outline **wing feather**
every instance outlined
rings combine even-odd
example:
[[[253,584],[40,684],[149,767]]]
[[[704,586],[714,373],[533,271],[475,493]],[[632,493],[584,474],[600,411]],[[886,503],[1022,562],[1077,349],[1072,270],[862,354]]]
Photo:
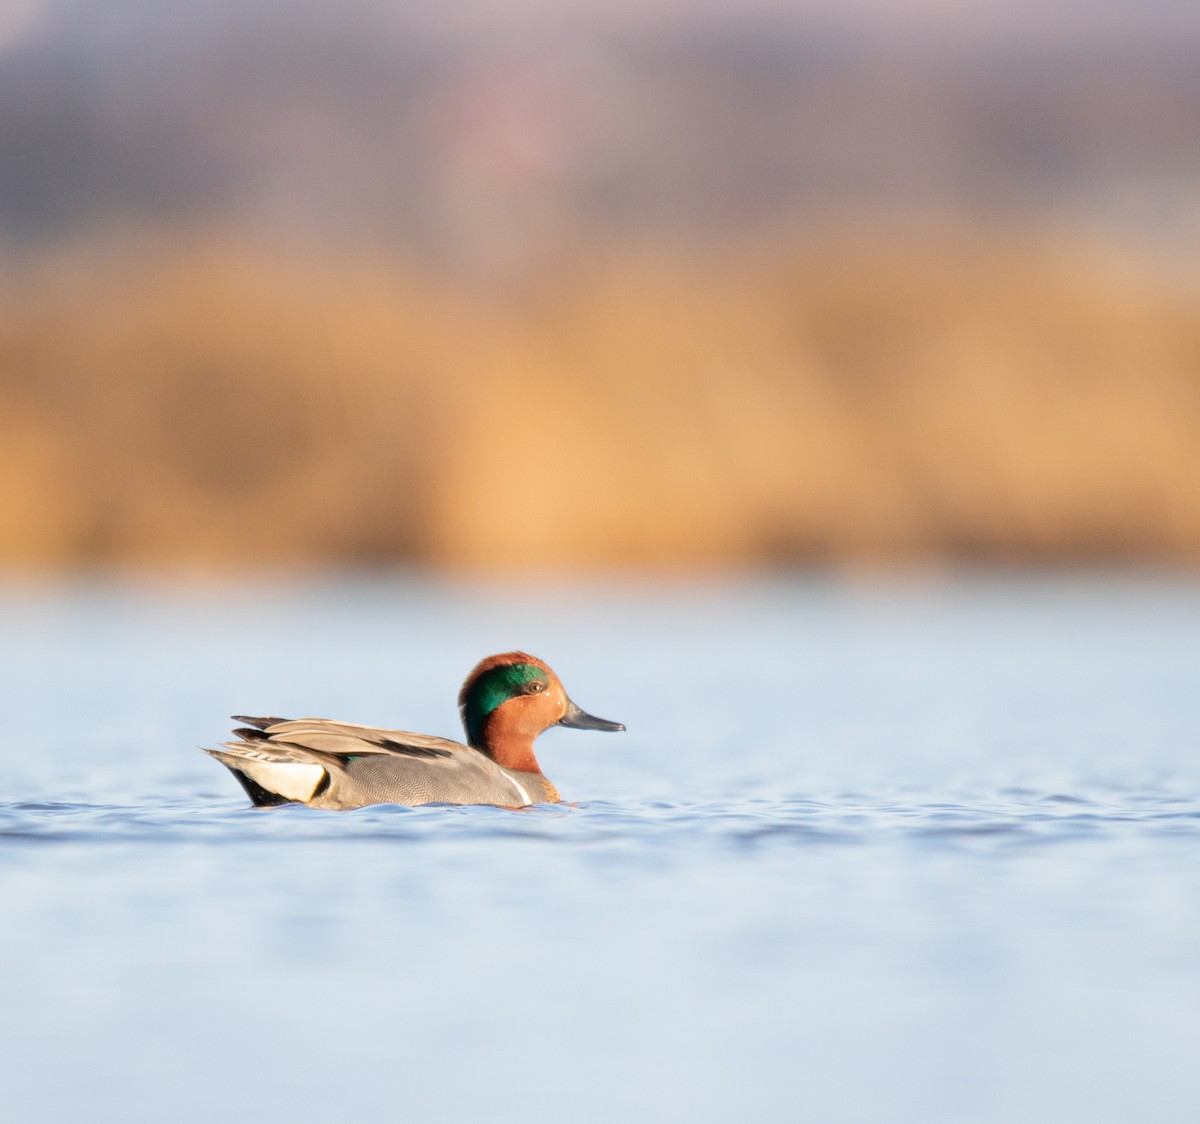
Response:
[[[473,752],[466,746],[448,739],[406,731],[384,729],[320,719],[279,720],[264,728],[258,728],[250,737],[256,740],[264,738],[271,744],[283,743],[339,758],[379,755],[438,758]],[[245,736],[240,730],[234,732]]]

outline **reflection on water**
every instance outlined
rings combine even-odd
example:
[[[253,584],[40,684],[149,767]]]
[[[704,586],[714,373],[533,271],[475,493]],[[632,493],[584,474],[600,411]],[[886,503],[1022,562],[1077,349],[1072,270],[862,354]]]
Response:
[[[1011,579],[876,587],[788,581],[665,589],[488,589],[374,581],[190,591],[101,585],[1,593],[5,787],[0,802],[1,1083],[15,1120],[170,1120],[437,1117],[519,1119],[546,1109],[579,1119],[1104,1121],[1196,1119],[1200,1086],[1191,1057],[1200,1027],[1200,635],[1200,587],[1184,582]],[[454,735],[456,685],[478,656],[518,645],[550,660],[580,704],[628,723],[619,739],[554,730],[540,743],[542,764],[573,805],[517,813],[490,808],[249,809],[231,778],[193,747],[222,739],[232,712],[308,713]]]

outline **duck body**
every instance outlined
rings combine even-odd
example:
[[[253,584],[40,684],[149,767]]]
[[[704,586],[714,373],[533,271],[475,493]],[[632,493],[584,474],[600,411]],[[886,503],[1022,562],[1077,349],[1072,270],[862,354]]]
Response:
[[[506,769],[472,747],[438,737],[318,719],[288,720],[234,716],[247,727],[233,731],[240,739],[208,752],[232,771],[257,806],[297,802],[320,808],[344,810],[380,803],[418,805],[427,803],[492,804],[515,807],[559,800],[558,792],[543,774]]]
[[[570,701],[553,671],[540,660],[517,651],[481,660],[465,682],[458,698],[469,745],[430,735],[310,718],[293,720],[270,717],[234,717],[244,725],[234,730],[236,738],[208,752],[232,772],[257,807],[299,803],[323,809],[345,810],[381,803],[416,805],[431,803],[486,804],[513,807],[560,801],[559,792],[541,771],[533,752],[533,739],[552,724],[603,730],[624,730],[623,725],[588,715]]]

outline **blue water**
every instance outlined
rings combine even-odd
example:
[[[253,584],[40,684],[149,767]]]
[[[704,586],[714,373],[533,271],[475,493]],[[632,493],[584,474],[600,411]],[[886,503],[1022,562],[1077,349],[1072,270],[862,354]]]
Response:
[[[1200,581],[1077,576],[856,582],[767,580],[657,587],[472,587],[378,580],[201,588],[109,584],[0,587],[3,787],[0,797],[0,1118],[19,1122],[405,1119],[783,1121],[1186,1122],[1200,1112]],[[573,806],[514,812],[490,808],[250,809],[231,777],[194,747],[222,739],[231,713],[318,715],[456,736],[455,690],[477,657],[520,646],[550,661],[582,707],[629,725],[624,736],[555,729],[539,743],[542,765]]]

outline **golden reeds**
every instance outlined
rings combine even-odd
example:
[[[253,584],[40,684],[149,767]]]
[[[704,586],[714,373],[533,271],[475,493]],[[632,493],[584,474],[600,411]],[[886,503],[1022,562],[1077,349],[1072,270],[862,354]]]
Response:
[[[655,568],[936,559],[1200,561],[1200,300],[1123,259],[1048,240],[830,237],[672,257],[606,249],[593,266],[488,292],[389,265],[290,261],[242,247],[204,243],[61,260],[11,283],[0,316],[0,563],[25,567],[123,565],[205,568],[402,561],[469,570]]]

